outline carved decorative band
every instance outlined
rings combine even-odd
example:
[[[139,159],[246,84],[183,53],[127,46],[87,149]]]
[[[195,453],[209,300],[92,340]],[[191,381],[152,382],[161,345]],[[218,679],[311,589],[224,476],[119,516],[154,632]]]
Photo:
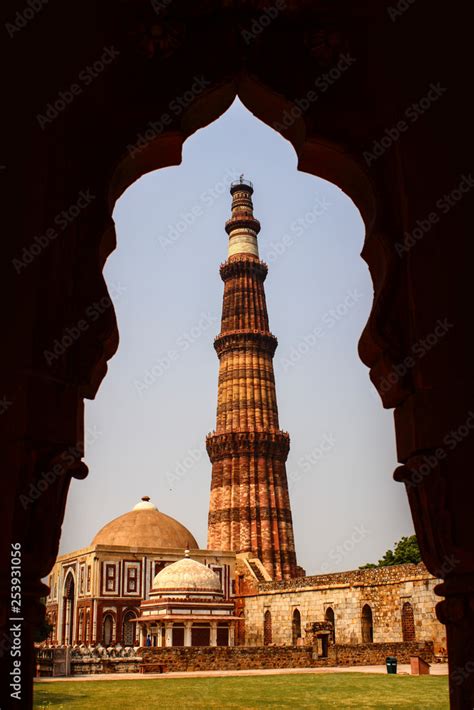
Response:
[[[219,357],[225,352],[231,350],[254,350],[266,352],[273,356],[278,344],[277,338],[272,334],[268,332],[256,330],[234,330],[219,334],[214,341],[214,347]]]
[[[280,461],[285,462],[287,458],[290,446],[290,438],[288,433],[283,431],[265,432],[258,432],[229,432],[220,434],[216,433],[209,434],[206,438],[206,446],[209,457],[212,463],[223,458],[230,457],[241,454],[249,454],[276,459]]]
[[[243,257],[239,257],[223,263],[220,267],[220,274],[223,281],[225,282],[231,278],[243,275],[249,275],[257,277],[263,283],[268,273],[268,266],[264,262]]]
[[[228,235],[234,230],[240,228],[246,228],[250,229],[257,234],[260,232],[261,226],[259,221],[254,217],[249,215],[244,217],[233,217],[226,221],[225,225],[225,229]]]
[[[209,511],[208,522],[209,525],[233,522],[240,522],[242,518],[246,521],[263,520],[272,520],[284,522],[290,524],[292,523],[292,516],[291,511],[287,508],[268,507],[256,506],[248,506],[241,512],[239,507],[215,510]]]

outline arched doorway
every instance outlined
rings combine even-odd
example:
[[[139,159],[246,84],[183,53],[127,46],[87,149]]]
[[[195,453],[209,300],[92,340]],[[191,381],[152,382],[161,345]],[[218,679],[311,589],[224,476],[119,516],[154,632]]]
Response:
[[[299,638],[301,638],[301,616],[300,612],[297,608],[293,610],[292,621],[292,645],[296,645]]]
[[[332,607],[327,607],[326,611],[325,612],[325,620],[328,622],[332,624],[332,630],[331,637],[332,643],[336,643],[335,626],[335,616],[334,611]]]
[[[104,616],[103,623],[103,632],[102,636],[103,640],[103,644],[106,646],[110,646],[112,642],[113,636],[113,630],[114,622],[112,614],[108,613]]]
[[[361,621],[362,639],[362,643],[373,643],[373,618],[372,611],[371,607],[367,604],[365,604],[362,609]]]
[[[136,619],[137,617],[135,612],[130,610],[125,613],[123,621],[122,638],[122,642],[124,646],[132,646],[135,644],[136,634],[135,630],[136,628]]]
[[[267,609],[264,614],[263,629],[263,633],[264,645],[270,645],[272,642],[272,618],[270,610]]]
[[[412,604],[409,602],[404,602],[402,609],[402,633],[403,641],[406,642],[415,641],[416,637],[414,615]]]
[[[73,574],[71,571],[67,574],[64,586],[63,605],[63,643],[66,645],[71,645],[74,640],[74,619],[75,615],[74,611],[75,597],[75,583]]]

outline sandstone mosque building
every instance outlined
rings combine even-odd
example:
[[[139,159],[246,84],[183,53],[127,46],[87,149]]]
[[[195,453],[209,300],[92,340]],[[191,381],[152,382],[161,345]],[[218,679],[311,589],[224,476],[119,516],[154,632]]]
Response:
[[[280,430],[273,364],[277,341],[270,329],[263,285],[269,269],[259,258],[258,244],[259,222],[253,215],[252,184],[242,179],[231,184],[232,214],[226,225],[229,258],[219,267],[224,286],[221,331],[213,343],[219,359],[219,374],[216,430],[207,436],[206,443],[212,467],[207,549],[202,550],[185,526],[156,509],[146,496],[130,511],[110,522],[97,533],[90,546],[58,558],[50,576],[47,612],[53,628],[50,639],[53,644],[185,646],[298,646],[311,643],[319,657],[326,658],[330,650],[347,648],[367,648],[378,644],[432,642],[435,654],[444,655],[446,646],[445,627],[436,619],[434,587],[441,581],[432,577],[421,563],[309,576],[297,564],[285,463],[289,452],[289,434]]]

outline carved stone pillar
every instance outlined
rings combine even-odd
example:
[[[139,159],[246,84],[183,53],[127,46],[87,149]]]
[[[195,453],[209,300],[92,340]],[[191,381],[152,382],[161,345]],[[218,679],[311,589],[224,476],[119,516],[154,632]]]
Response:
[[[215,621],[211,621],[210,624],[210,646],[217,646],[217,622]]]
[[[192,644],[192,621],[185,621],[184,624],[184,646],[189,648]]]

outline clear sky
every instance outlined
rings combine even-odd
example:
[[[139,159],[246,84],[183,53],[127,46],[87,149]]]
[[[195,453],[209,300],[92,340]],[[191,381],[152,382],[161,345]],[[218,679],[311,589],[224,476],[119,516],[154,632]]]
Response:
[[[204,447],[205,435],[215,427],[218,363],[212,342],[219,329],[223,290],[218,267],[226,259],[227,239],[223,224],[230,215],[229,183],[241,173],[254,182],[254,213],[263,225],[259,237],[260,257],[270,265],[265,287],[271,329],[280,342],[274,360],[281,428],[290,432],[291,448],[287,464],[298,560],[308,573],[350,569],[368,561],[376,561],[400,536],[414,532],[403,486],[391,480],[396,461],[392,412],[384,410],[357,353],[357,343],[369,314],[373,289],[366,264],[360,257],[364,232],[359,212],[349,198],[332,184],[296,170],[296,155],[291,145],[249,113],[238,100],[219,120],[194,134],[184,145],[182,165],[147,174],[128,189],[115,208],[118,247],[106,264],[105,275],[116,309],[121,341],[95,401],[87,403],[85,460],[91,470],[87,479],[71,483],[60,549],[63,553],[88,545],[97,530],[109,520],[131,509],[141,496],[148,495],[160,510],[178,519],[192,531],[201,546],[205,547],[211,466]]]

